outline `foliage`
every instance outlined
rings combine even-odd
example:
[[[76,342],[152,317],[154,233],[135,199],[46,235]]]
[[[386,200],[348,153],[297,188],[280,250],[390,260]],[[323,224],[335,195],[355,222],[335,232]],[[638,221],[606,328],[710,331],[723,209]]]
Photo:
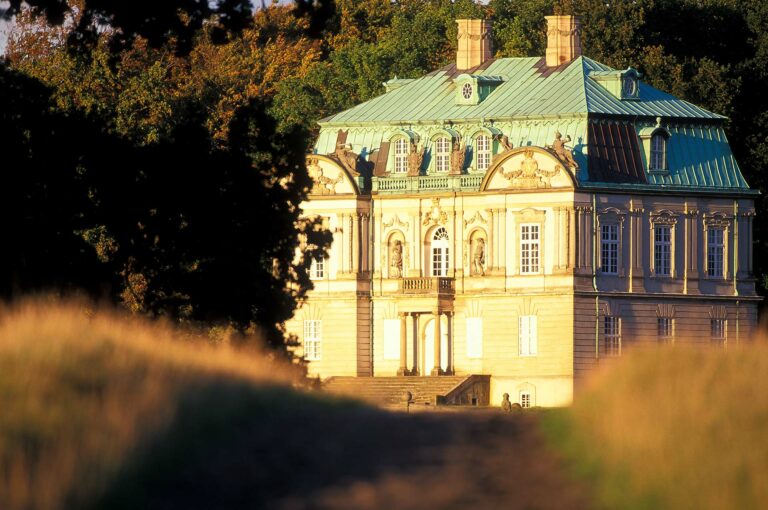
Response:
[[[729,339],[728,351],[724,351],[721,345],[710,349],[700,346],[672,346],[636,352],[605,367],[586,383],[573,407],[544,417],[550,438],[565,455],[573,470],[594,488],[600,508],[650,509],[655,508],[695,508],[705,510],[760,508],[768,496],[766,483],[768,447],[763,438],[768,421],[768,407],[764,394],[768,380],[768,345],[762,342]]]

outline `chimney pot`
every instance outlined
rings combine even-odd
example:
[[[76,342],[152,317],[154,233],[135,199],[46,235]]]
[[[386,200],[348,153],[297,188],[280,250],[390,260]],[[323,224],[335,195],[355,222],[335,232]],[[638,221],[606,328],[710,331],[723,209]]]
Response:
[[[581,25],[578,17],[567,15],[569,16],[546,16],[547,24],[547,36],[546,65],[549,67],[555,67],[569,62],[582,55],[580,39],[581,29]]]

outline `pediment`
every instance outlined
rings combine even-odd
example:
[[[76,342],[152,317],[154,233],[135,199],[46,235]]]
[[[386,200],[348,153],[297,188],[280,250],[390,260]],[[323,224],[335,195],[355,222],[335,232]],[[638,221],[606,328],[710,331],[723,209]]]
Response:
[[[313,182],[309,195],[314,198],[323,196],[327,197],[339,195],[358,195],[359,191],[357,185],[346,169],[342,167],[339,163],[326,156],[316,154],[312,154],[307,156],[306,164],[308,173]]]
[[[576,182],[572,173],[554,154],[545,148],[530,146],[523,146],[505,152],[494,162],[487,172],[480,189],[481,191],[500,190],[529,190],[553,188],[565,188],[572,189],[576,187]]]

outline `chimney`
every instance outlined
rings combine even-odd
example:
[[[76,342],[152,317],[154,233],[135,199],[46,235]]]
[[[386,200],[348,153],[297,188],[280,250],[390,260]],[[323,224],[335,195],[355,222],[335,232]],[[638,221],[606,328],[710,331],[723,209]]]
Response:
[[[456,58],[456,66],[458,71],[462,71],[474,68],[482,64],[491,58],[491,24],[490,20],[469,19],[460,19],[455,21],[458,25],[458,48]]]
[[[581,25],[578,18],[574,16],[546,16],[547,24],[547,36],[546,65],[549,67],[555,67],[569,62],[582,55],[580,41]]]

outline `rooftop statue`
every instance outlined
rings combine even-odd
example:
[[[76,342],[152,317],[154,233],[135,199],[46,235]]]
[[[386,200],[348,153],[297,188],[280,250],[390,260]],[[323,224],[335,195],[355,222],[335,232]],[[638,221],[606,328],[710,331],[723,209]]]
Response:
[[[450,157],[450,170],[449,175],[460,175],[462,172],[466,155],[466,145],[462,143],[459,139],[453,141],[453,146]]]
[[[309,175],[313,181],[311,193],[321,195],[332,195],[336,192],[335,187],[343,180],[341,173],[334,179],[325,176],[323,170],[318,163],[317,158],[309,158],[307,168]]]
[[[425,150],[423,146],[419,147],[416,143],[411,142],[410,146],[411,148],[410,152],[408,156],[408,176],[419,176],[422,165]]]
[[[501,147],[501,151],[493,156],[493,159],[496,160],[506,153],[513,149],[513,145],[510,141],[507,135],[500,135],[496,134],[498,135],[494,135],[494,139],[498,141]]]
[[[574,160],[571,150],[566,148],[565,144],[571,141],[570,135],[566,135],[565,139],[562,139],[562,134],[558,131],[556,131],[554,140],[551,147],[560,159],[570,168],[578,168],[578,164]]]
[[[342,166],[354,177],[361,176],[357,170],[358,155],[351,150],[351,144],[339,144],[333,154]]]

